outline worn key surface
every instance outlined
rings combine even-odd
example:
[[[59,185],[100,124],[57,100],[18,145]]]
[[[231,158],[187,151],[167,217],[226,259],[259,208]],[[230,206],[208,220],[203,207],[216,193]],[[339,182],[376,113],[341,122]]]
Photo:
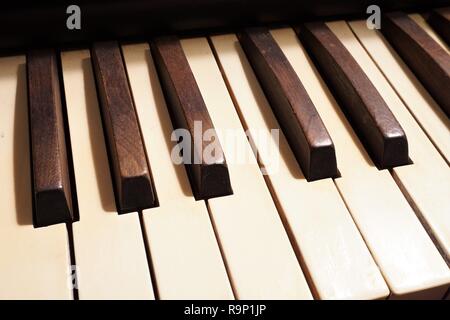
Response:
[[[435,41],[415,22],[405,14],[401,12],[396,12],[383,15],[381,32],[419,79],[447,115],[450,116],[450,55]]]
[[[255,72],[262,87],[298,161],[307,180],[314,180],[338,176],[334,145],[315,107],[289,62],[266,28],[246,29],[238,34],[239,40]]]
[[[27,56],[27,74],[29,103],[30,143],[32,158],[34,209],[34,217],[33,222],[35,227],[41,227],[59,223],[70,222],[74,219],[66,147],[59,82],[56,52],[50,49],[31,50]]]
[[[432,10],[427,20],[427,21],[432,27],[442,38],[450,47],[450,7],[446,7],[444,8],[436,9]]]
[[[224,154],[202,96],[179,41],[176,37],[163,37],[152,40],[151,46],[155,62],[175,129],[182,128],[189,131],[191,139],[191,156],[184,154],[184,162],[189,173],[195,199],[205,199],[232,194],[228,169]],[[206,150],[211,147],[210,143],[214,144],[215,153],[210,158]]]
[[[339,101],[341,107],[348,117],[378,168],[382,169],[402,165],[409,164],[408,151],[408,142],[404,131],[381,96],[357,63],[333,33],[324,23],[315,22],[302,25],[295,29],[300,39],[315,61],[325,79]]]
[[[130,212],[156,206],[156,196],[153,189],[149,167],[136,113],[120,51],[117,42],[102,42],[94,44],[91,50],[93,63],[102,112],[105,131],[105,136],[109,150],[110,161],[112,162],[112,171],[115,184],[116,199],[119,213]]]

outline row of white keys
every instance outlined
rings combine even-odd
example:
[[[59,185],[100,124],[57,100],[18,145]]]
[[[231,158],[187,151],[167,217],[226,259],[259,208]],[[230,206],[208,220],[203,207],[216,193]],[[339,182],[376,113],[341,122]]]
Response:
[[[73,224],[73,229],[79,299],[154,299],[153,291],[143,238],[138,213],[118,215],[116,210],[102,126],[89,50],[63,52],[61,56],[68,118],[80,216],[80,221]]]
[[[436,240],[447,262],[450,255],[450,202],[449,192],[450,188],[450,172],[444,160],[424,133],[395,92],[383,76],[346,23],[341,21],[328,25],[355,59],[380,93],[403,128],[408,138],[409,153],[413,164],[392,169],[392,174],[420,219],[425,223],[425,227]],[[440,273],[442,283],[448,287],[450,283],[450,268],[443,267]]]
[[[353,21],[349,24],[361,43],[375,62],[386,78],[420,125],[448,163],[450,163],[450,120],[398,55],[395,51],[385,39],[381,33],[367,28],[365,21]]]
[[[424,297],[442,297],[449,279],[449,273],[446,265],[387,170],[379,170],[374,166],[339,107],[324,83],[292,29],[272,30],[272,34],[296,71],[331,135],[335,144],[339,170],[342,177],[334,180],[352,215],[354,220],[391,290],[391,298]],[[334,33],[346,27],[345,23],[329,24]],[[346,39],[353,36],[346,33]]]
[[[233,195],[208,200],[210,213],[224,257],[236,298],[241,299],[311,299],[312,296],[271,196],[249,144],[210,47],[206,38],[181,40],[182,46],[208,109],[226,156],[233,191]],[[238,152],[248,155],[251,162],[239,163],[236,157]],[[224,141],[223,136],[231,135],[235,139]]]
[[[58,225],[44,228],[34,229],[32,221],[32,205],[27,106],[26,67],[26,60],[24,56],[15,56],[0,58],[0,99],[1,103],[0,128],[0,180],[3,186],[0,195],[0,299],[72,299],[72,294],[68,240],[65,225]]]
[[[145,210],[143,216],[158,296],[162,299],[233,299],[233,294],[206,206],[205,201],[195,201],[184,166],[174,164],[171,153],[175,143],[170,140],[173,129],[148,44],[137,44],[122,46],[126,68],[138,115],[158,198],[159,207]]]
[[[398,73],[387,76],[387,68],[381,68],[394,87],[405,102],[411,112],[411,114],[389,85],[368,55],[360,45],[349,44],[349,49],[378,89],[405,131],[408,139],[410,157],[413,163],[412,165],[394,168],[392,173],[404,191],[416,212],[424,223],[429,232],[436,241],[445,259],[450,265],[450,170],[448,165],[411,115],[414,114],[425,130],[429,132],[431,139],[436,138],[443,143],[436,144],[445,158],[450,154],[450,122],[444,113],[441,113],[442,121],[433,115],[433,107],[422,103],[427,95],[424,90],[418,91],[413,88],[414,84],[410,81],[407,87],[408,76],[399,70],[399,65],[387,47],[383,42],[382,36],[373,31],[367,31],[362,21],[357,21],[350,24],[362,44],[378,65],[390,63],[387,67]],[[417,84],[417,88],[423,88]],[[414,79],[411,75],[410,79]]]
[[[313,182],[307,182],[289,146],[283,133],[279,131],[279,142],[269,138],[261,139],[261,134],[270,137],[271,129],[280,130],[279,125],[271,109],[235,35],[231,34],[211,38],[220,65],[246,129],[250,131],[251,139],[257,152],[262,169],[268,173],[267,178],[273,197],[291,235],[296,249],[309,275],[316,293],[320,299],[371,299],[387,297],[389,290],[382,276],[343,202],[336,187],[331,179],[325,179]]]

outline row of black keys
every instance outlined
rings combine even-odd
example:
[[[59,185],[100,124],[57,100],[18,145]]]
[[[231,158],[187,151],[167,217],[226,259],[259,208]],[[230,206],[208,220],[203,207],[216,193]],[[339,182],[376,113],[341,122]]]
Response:
[[[38,227],[74,221],[71,175],[68,162],[69,154],[66,145],[67,135],[64,116],[64,98],[61,94],[58,60],[54,50],[34,50],[27,55],[27,66],[34,203],[34,226]],[[407,136],[381,96],[355,60],[338,39],[323,22],[304,24],[296,28],[299,37],[331,89],[378,168],[388,168],[409,164]],[[266,28],[245,29],[237,36],[255,72],[304,174],[308,181],[338,176],[338,171],[333,141],[296,73]],[[157,201],[150,170],[119,45],[115,42],[103,42],[92,45],[91,53],[103,121],[104,134],[110,160],[118,213],[137,211],[156,206]],[[384,16],[381,31],[417,75],[446,113],[450,115],[450,59],[448,54],[404,13],[392,13]],[[194,137],[194,121],[202,121],[202,131],[214,128],[201,94],[178,39],[174,36],[151,40],[151,49],[174,127],[188,129]],[[218,143],[214,163],[205,162],[185,164],[196,200],[233,194],[225,158]],[[448,10],[433,15],[440,23],[430,23],[448,34],[449,28]],[[200,146],[192,145],[193,153],[200,152]],[[445,23],[442,29],[442,16]]]

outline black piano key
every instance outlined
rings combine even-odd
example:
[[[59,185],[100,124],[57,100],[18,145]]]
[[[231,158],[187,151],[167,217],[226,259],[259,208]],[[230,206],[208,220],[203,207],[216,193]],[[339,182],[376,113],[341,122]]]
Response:
[[[41,227],[61,223],[73,222],[74,217],[67,151],[58,71],[58,66],[56,52],[50,49],[28,51],[27,58],[27,69],[30,145],[31,150],[34,208],[33,223],[35,227]]]
[[[315,107],[297,75],[282,51],[266,28],[245,29],[237,35],[256,75],[285,134],[307,181],[338,176],[338,172],[334,145]]]
[[[447,115],[450,116],[450,55],[418,25],[407,15],[401,12],[395,12],[383,15],[381,32],[425,87]]]
[[[188,130],[191,137],[191,157],[185,157],[185,163],[195,198],[205,199],[233,194],[226,160],[208,111],[186,57],[179,41],[176,37],[155,38],[151,43],[152,52],[159,77],[167,102],[174,128],[182,128]],[[201,130],[201,137],[207,131],[214,137],[213,141],[215,150],[214,157],[210,159],[205,159],[204,152],[212,141],[194,141],[196,124]]]
[[[92,59],[99,97],[107,147],[110,160],[116,200],[119,213],[132,212],[156,206],[157,202],[145,149],[141,134],[132,96],[122,58],[121,52],[117,42],[102,42],[93,44],[91,51]]]
[[[325,80],[332,90],[345,114],[346,114],[360,139],[377,167],[381,169],[404,165],[409,163],[407,138],[402,128],[377,90],[352,56],[324,22],[302,24],[296,31],[301,41],[313,59]]]

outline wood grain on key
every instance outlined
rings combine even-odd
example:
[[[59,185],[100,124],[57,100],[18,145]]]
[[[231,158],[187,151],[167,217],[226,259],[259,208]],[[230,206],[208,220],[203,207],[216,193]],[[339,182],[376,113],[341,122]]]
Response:
[[[205,199],[232,194],[232,190],[226,160],[211,119],[209,115],[204,101],[179,41],[176,37],[164,37],[155,39],[151,44],[152,51],[159,76],[165,95],[175,129],[180,128],[188,130],[191,136],[191,156],[186,167],[189,173],[193,191],[196,199]],[[214,143],[215,154],[211,160],[204,157],[203,151],[210,143]],[[201,125],[201,142],[196,135],[196,128]],[[213,138],[212,142],[206,140],[202,137],[209,132]]]
[[[130,212],[152,207],[156,205],[156,196],[154,192],[145,150],[142,140],[141,134],[132,96],[130,91],[127,77],[123,63],[120,49],[117,42],[102,42],[93,44],[91,52],[101,106],[105,131],[114,180],[117,204],[119,213]]]
[[[383,18],[381,31],[386,38],[405,62],[411,69],[447,115],[450,116],[450,55],[415,22],[405,14],[401,12],[396,12],[383,15]]]
[[[33,222],[35,227],[39,227],[73,221],[73,211],[70,180],[68,166],[60,90],[56,52],[52,50],[43,49],[30,51],[27,56],[27,71],[29,104],[30,142],[32,160],[34,208]]]
[[[340,103],[340,106],[346,114],[378,168],[382,169],[402,165],[409,163],[407,138],[402,128],[379,93],[355,60],[329,28],[322,22],[304,24],[296,29],[298,36],[310,54]]]
[[[334,145],[315,107],[294,70],[275,41],[266,28],[254,28],[245,30],[238,34],[239,40],[256,74],[287,139],[307,180],[315,180],[325,178],[334,177],[338,175]]]
[[[445,7],[447,8],[443,8],[432,10],[427,20],[432,27],[442,38],[450,47],[450,7]]]

